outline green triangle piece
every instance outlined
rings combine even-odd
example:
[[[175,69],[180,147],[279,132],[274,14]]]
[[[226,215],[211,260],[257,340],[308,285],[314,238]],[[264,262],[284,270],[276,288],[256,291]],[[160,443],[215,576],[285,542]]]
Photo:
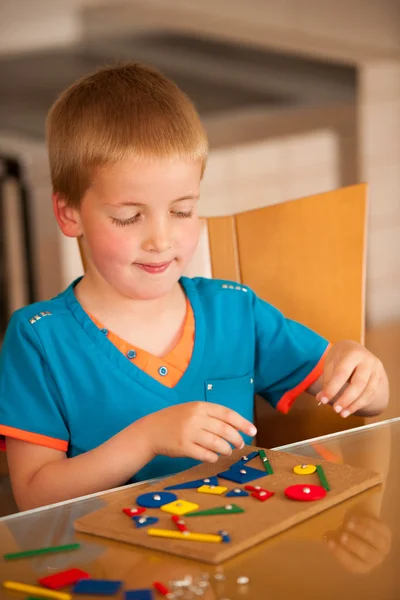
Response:
[[[225,515],[245,512],[244,509],[237,505],[233,504],[229,504],[227,505],[213,508],[206,510],[196,511],[189,513],[185,513],[185,518],[193,516],[200,516],[221,515]]]

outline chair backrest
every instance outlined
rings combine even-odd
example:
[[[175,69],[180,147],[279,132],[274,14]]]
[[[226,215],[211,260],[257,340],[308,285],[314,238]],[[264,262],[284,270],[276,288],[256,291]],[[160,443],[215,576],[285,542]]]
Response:
[[[273,304],[288,317],[301,322],[325,336],[333,343],[341,339],[353,339],[363,343],[364,337],[366,206],[366,184],[361,184],[230,216],[207,219],[207,229],[212,276],[216,278],[231,279],[249,286],[262,298]],[[356,417],[343,419],[335,414],[330,407],[321,406],[317,408],[313,399],[305,393],[294,405],[288,415],[282,416],[258,398],[256,404],[257,425],[259,431],[258,444],[271,447],[325,434],[363,424],[363,419]]]

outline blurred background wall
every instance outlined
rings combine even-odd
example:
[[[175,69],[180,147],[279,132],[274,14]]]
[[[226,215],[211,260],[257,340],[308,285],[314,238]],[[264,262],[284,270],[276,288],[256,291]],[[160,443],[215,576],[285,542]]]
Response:
[[[83,270],[74,240],[64,240],[56,229],[50,209],[50,189],[43,128],[46,111],[60,90],[78,77],[108,61],[130,58],[151,62],[176,79],[196,102],[211,137],[211,156],[203,187],[202,211],[204,215],[225,214],[311,194],[362,181],[369,182],[368,256],[367,265],[367,321],[369,328],[400,320],[400,3],[394,0],[246,0],[124,0],[0,0],[0,154],[6,159],[17,159],[24,190],[12,175],[15,165],[3,165],[4,190],[3,222],[9,224],[3,230],[3,281],[8,281],[7,298],[2,298],[12,310],[32,296],[43,298],[55,294]],[[30,292],[22,262],[30,258],[29,268],[34,274]],[[28,227],[32,227],[29,249],[24,241]],[[25,210],[20,194],[27,196]]]

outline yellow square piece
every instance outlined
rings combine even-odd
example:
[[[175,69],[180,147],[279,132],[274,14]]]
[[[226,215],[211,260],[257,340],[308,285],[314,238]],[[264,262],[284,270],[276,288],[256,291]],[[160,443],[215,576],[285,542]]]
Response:
[[[161,510],[168,513],[175,515],[183,515],[190,512],[197,510],[199,507],[199,505],[188,501],[182,500],[177,500],[161,506]]]
[[[203,485],[196,490],[201,493],[220,495],[224,494],[227,490],[228,488],[221,486]]]

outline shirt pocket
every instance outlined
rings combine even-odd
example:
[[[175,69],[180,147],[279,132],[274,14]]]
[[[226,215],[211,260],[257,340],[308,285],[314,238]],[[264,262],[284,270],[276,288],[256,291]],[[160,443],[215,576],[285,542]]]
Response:
[[[254,422],[254,375],[251,373],[244,376],[226,379],[219,379],[207,380],[205,383],[205,396],[207,402],[218,404],[234,410],[249,421]]]

